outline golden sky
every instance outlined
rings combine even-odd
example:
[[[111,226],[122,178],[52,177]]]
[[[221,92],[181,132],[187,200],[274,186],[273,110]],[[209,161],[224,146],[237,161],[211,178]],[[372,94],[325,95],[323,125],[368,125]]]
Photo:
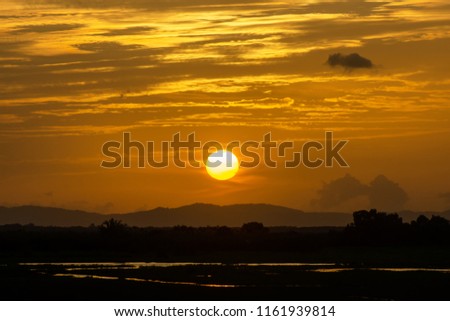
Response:
[[[430,2],[414,1],[369,1],[173,0],[0,0],[0,204],[9,206],[27,204],[64,207],[111,213],[165,206],[172,207],[198,202],[220,204],[265,202],[307,210],[350,211],[375,206],[416,210],[446,210],[450,208],[450,126],[450,4],[445,0]],[[186,135],[192,132],[202,141],[260,140],[267,131],[278,141],[291,140],[299,143],[312,139],[323,139],[325,131],[333,131],[335,138],[350,140],[342,153],[351,167],[276,169],[263,167],[243,169],[230,181],[215,181],[202,169],[169,167],[164,169],[140,168],[106,170],[100,167],[102,144],[109,140],[120,140],[124,131],[131,132],[137,140],[169,140],[176,131]],[[326,64],[329,54],[357,53],[373,62],[372,68],[332,67]],[[394,200],[383,203],[383,196]]]

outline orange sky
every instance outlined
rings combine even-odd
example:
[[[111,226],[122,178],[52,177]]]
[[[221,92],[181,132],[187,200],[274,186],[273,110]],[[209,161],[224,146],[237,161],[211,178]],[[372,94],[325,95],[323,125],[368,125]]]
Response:
[[[0,205],[38,204],[111,213],[165,206],[173,207],[198,202],[221,204],[240,203],[271,203],[307,210],[349,211],[376,206],[380,209],[445,210],[450,208],[449,164],[450,68],[448,53],[450,49],[450,6],[447,1],[423,2],[413,0],[384,2],[344,1],[199,0],[111,1],[77,0],[2,0],[0,11]],[[277,141],[292,140],[298,144],[311,139],[322,139],[327,130],[333,131],[335,138],[350,140],[342,153],[351,167],[276,169],[263,167],[243,169],[230,181],[215,181],[202,169],[169,167],[164,169],[140,168],[107,170],[100,167],[102,144],[109,140],[120,140],[123,132],[128,130],[137,140],[169,140],[176,131],[185,136],[193,131],[201,141],[261,140],[268,131]],[[357,53],[373,62],[373,68],[331,67],[326,63],[329,55]]]

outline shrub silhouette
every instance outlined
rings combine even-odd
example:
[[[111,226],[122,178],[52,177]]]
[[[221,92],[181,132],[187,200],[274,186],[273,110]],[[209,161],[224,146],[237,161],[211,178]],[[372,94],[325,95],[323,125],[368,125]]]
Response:
[[[259,222],[250,222],[242,225],[241,230],[246,233],[252,233],[250,234],[260,233],[264,233],[268,231],[267,228],[265,228],[263,224]]]
[[[433,216],[429,219],[423,215],[420,215],[416,220],[411,222],[411,226],[412,232],[414,236],[414,242],[422,244],[444,244],[450,242],[450,222],[444,218],[439,216]]]
[[[371,209],[370,211],[358,211],[353,213],[354,222],[353,225],[357,228],[382,229],[387,230],[385,229],[400,228],[403,224],[402,218],[400,218],[397,213],[392,214],[388,214],[383,212],[379,212],[375,209]]]
[[[119,234],[125,232],[128,228],[129,227],[125,224],[121,222],[123,221],[112,219],[108,219],[110,220],[105,221],[99,226],[99,230],[103,233],[110,234]]]
[[[389,214],[383,212],[379,212],[375,209],[371,209],[370,211],[358,211],[353,213],[354,222],[348,225],[344,231],[348,241],[362,245],[379,245],[396,244],[404,242],[407,240],[407,224],[404,224],[401,217],[399,217],[397,213]]]

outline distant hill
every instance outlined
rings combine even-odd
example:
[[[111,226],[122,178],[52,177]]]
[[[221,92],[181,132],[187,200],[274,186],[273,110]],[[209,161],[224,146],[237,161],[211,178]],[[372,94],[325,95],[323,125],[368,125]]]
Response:
[[[124,214],[103,215],[96,213],[56,208],[34,206],[6,207],[0,207],[0,225],[13,224],[32,224],[40,226],[88,226],[92,224],[97,225],[111,218],[117,219],[131,226],[144,227],[148,226],[161,227],[168,227],[178,225],[197,226],[223,226],[238,227],[245,223],[253,221],[261,222],[266,226],[294,226],[301,227],[324,226],[344,226],[353,220],[351,213],[307,212],[285,207],[266,204],[243,204],[222,206],[207,204],[193,204],[176,208],[165,208],[159,207],[151,210]],[[409,212],[400,212],[406,223],[418,217],[421,213]],[[450,211],[441,213],[428,213],[427,216],[438,215],[450,219]]]
[[[353,220],[349,214],[337,213],[305,213],[299,210],[284,207],[265,204],[249,204],[221,206],[208,204],[194,204],[177,208],[157,208],[150,211],[126,214],[126,218],[122,215],[112,215],[113,218],[120,219],[130,225],[141,226],[157,226],[157,227],[178,225],[199,226],[216,226],[220,225],[233,226],[242,226],[242,224],[253,221],[261,222],[266,226],[342,226]]]
[[[75,210],[70,210],[59,208],[32,206],[21,206],[19,207],[0,207],[0,225],[13,224],[23,224],[21,225],[32,224],[42,226],[88,226],[91,224],[100,224],[107,218],[104,215]]]

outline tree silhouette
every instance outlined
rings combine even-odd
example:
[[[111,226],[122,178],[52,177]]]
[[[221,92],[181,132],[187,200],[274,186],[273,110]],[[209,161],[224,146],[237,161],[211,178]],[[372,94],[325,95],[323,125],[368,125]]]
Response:
[[[364,211],[366,210],[354,212],[353,216],[354,220],[354,226],[357,228],[382,229],[386,230],[387,229],[398,228],[403,225],[402,218],[397,215],[396,213],[392,214],[388,214],[383,212],[379,212],[375,209],[371,209],[370,211]]]
[[[242,225],[241,230],[246,233],[252,233],[250,234],[260,233],[264,233],[268,231],[267,228],[265,228],[263,224],[259,222],[250,222]]]
[[[415,241],[424,244],[444,244],[450,242],[450,221],[442,217],[433,215],[430,220],[422,214],[416,220],[411,222],[411,226],[412,232],[414,236]]]
[[[407,229],[408,225],[403,223],[402,218],[395,213],[393,214],[388,214],[383,212],[379,212],[375,209],[371,209],[370,211],[358,211],[353,213],[354,222],[346,227],[344,232],[347,239],[354,243],[361,245],[381,245],[401,243],[407,241]]]
[[[117,234],[122,233],[128,229],[128,227],[126,224],[122,223],[123,222],[112,218],[108,220],[103,222],[99,227],[100,231],[107,234]]]

